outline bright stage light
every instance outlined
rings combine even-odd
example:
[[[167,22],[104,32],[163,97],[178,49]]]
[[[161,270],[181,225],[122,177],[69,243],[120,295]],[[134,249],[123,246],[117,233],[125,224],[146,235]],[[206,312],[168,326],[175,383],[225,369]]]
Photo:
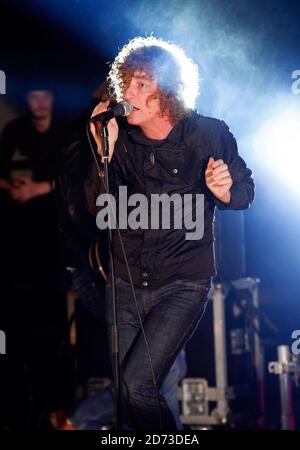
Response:
[[[276,185],[284,183],[291,189],[300,194],[300,175],[299,171],[300,161],[300,109],[287,109],[281,113],[265,121],[260,129],[253,138],[252,147],[255,157],[259,161],[266,167],[266,171],[271,172],[276,176]]]

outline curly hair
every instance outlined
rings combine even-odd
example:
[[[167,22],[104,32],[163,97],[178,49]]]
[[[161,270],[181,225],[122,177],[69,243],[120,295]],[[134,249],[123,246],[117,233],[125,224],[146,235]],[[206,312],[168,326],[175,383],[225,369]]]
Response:
[[[175,45],[157,38],[152,36],[144,38],[139,37],[132,40],[122,48],[112,64],[108,76],[110,94],[115,97],[118,101],[122,101],[125,92],[128,87],[135,71],[141,71],[146,73],[151,79],[155,80],[157,87],[157,91],[148,98],[148,101],[154,98],[159,98],[161,111],[162,115],[168,115],[173,124],[190,114],[191,110],[195,105],[195,100],[198,93],[199,80],[197,67],[185,54],[182,49]]]

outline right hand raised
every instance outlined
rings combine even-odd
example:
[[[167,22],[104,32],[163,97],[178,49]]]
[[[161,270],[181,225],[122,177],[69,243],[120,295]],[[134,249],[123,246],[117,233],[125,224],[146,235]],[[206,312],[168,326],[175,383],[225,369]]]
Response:
[[[109,161],[110,161],[114,151],[115,144],[118,138],[119,128],[115,118],[113,118],[108,122],[109,144]],[[97,145],[97,151],[100,156],[103,154],[102,149],[102,137],[101,139],[102,126],[101,122],[97,121],[96,123],[90,123],[90,129],[93,136]],[[91,117],[101,113],[107,110],[109,105],[109,101],[104,102],[99,102],[93,111]]]

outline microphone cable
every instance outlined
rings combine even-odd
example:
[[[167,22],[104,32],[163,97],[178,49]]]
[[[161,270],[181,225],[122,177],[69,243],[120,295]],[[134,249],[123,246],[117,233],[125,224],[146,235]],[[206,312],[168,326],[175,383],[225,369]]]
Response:
[[[135,304],[141,331],[143,336],[146,347],[147,355],[150,367],[153,384],[155,388],[156,392],[157,404],[159,409],[160,419],[160,429],[163,430],[162,409],[159,394],[159,390],[156,382],[150,350],[149,345],[143,324],[138,306],[136,295],[131,273],[128,261],[122,238],[118,224],[117,218],[114,217],[119,240],[124,258],[127,271]],[[106,194],[106,187],[102,177],[100,175],[101,171],[95,149],[91,140],[89,126],[89,122],[86,127],[86,131],[89,144],[98,173],[98,175],[104,187]],[[114,208],[109,208],[111,212]]]

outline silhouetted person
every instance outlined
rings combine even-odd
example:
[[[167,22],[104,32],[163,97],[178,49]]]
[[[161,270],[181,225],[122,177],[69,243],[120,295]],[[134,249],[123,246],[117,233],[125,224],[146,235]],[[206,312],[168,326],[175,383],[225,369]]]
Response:
[[[2,387],[1,403],[12,427],[19,428],[42,428],[47,422],[46,418],[48,411],[56,408],[65,395],[62,385],[63,373],[59,368],[58,359],[59,349],[67,331],[66,292],[60,248],[58,224],[58,198],[56,192],[56,178],[59,172],[62,147],[66,128],[53,116],[53,92],[38,87],[28,91],[26,98],[29,112],[25,116],[8,124],[2,134],[0,145],[0,175],[1,221],[2,226],[1,241],[2,256],[1,271],[4,280],[1,287],[1,328],[5,330],[7,335],[7,362],[6,371],[2,372],[1,389]]]

